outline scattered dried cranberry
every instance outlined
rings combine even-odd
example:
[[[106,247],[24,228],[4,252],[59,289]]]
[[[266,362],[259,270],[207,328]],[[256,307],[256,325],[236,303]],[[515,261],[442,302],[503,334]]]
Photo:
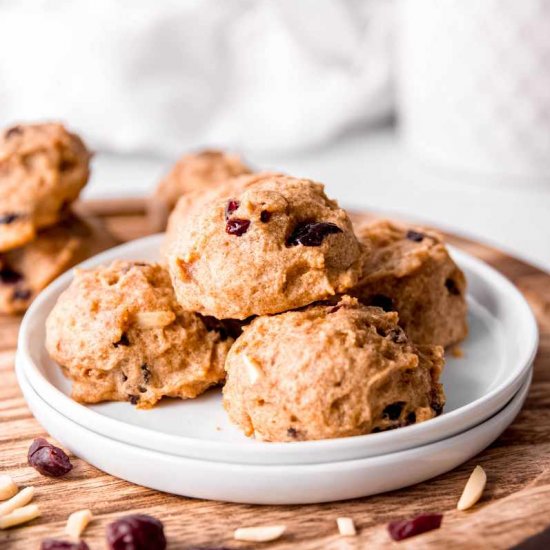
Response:
[[[271,212],[270,212],[266,210],[262,210],[260,214],[260,220],[262,223],[266,223],[270,221],[271,217]]]
[[[251,223],[250,220],[234,218],[227,221],[226,228],[226,232],[232,235],[241,236],[247,232]]]
[[[398,420],[400,417],[402,411],[405,404],[404,402],[395,402],[385,407],[382,414],[386,417],[393,421]]]
[[[523,540],[516,545],[510,548],[510,550],[537,550],[546,549],[550,548],[550,527],[547,528],[532,536]]]
[[[421,534],[428,531],[440,528],[443,516],[442,514],[423,514],[408,520],[395,521],[388,524],[388,530],[390,535],[393,540],[398,541]]]
[[[122,333],[121,337],[120,337],[119,341],[113,343],[113,345],[116,349],[117,348],[120,346],[129,346],[130,344],[130,342],[126,333]]]
[[[228,220],[232,213],[236,211],[239,207],[240,205],[239,201],[232,199],[233,200],[229,200],[226,206],[225,213],[225,219]]]
[[[62,540],[50,539],[46,539],[41,542],[40,550],[89,550],[89,546],[85,542],[81,540],[78,542],[73,542]]]
[[[8,139],[16,135],[19,135],[23,133],[23,128],[20,126],[15,126],[6,130],[5,134],[5,138]]]
[[[445,286],[451,295],[456,295],[456,296],[460,295],[460,291],[456,283],[452,278],[448,278],[445,282]]]
[[[420,242],[424,239],[425,235],[423,233],[413,230],[409,230],[406,235],[406,239],[416,242]]]
[[[68,473],[73,467],[66,453],[61,449],[52,445],[48,441],[43,438],[36,438],[30,446],[28,453],[28,463],[43,475],[54,477],[59,477]]]
[[[394,304],[392,299],[384,295],[380,294],[373,295],[368,301],[368,305],[380,308],[387,312],[395,310]]]
[[[12,300],[22,300],[24,301],[30,299],[30,298],[32,294],[31,290],[27,289],[15,289],[12,295]]]
[[[164,550],[166,547],[166,539],[164,534],[163,525],[159,520],[151,516],[142,514],[135,514],[126,516],[115,521],[107,526],[106,533],[109,550]]]
[[[7,214],[0,215],[0,224],[10,224],[17,220],[20,216],[18,214],[14,213],[5,213]]]
[[[285,245],[288,247],[296,246],[300,244],[304,246],[313,247],[320,246],[327,235],[341,233],[343,231],[335,224],[327,222],[303,222],[297,226],[287,240]]]
[[[23,275],[7,266],[0,268],[0,282],[8,284],[13,284],[17,283],[23,279]]]

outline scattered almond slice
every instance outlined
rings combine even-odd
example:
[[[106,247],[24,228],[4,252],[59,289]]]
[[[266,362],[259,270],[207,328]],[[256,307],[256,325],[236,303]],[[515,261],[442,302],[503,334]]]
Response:
[[[353,519],[346,517],[339,517],[336,521],[341,536],[354,536],[357,534]]]
[[[34,495],[34,487],[26,487],[20,491],[15,495],[8,500],[0,504],[0,517],[9,514],[16,509],[24,506],[28,504],[32,499]]]
[[[262,375],[262,371],[258,362],[251,358],[247,354],[243,354],[242,358],[245,365],[246,371],[251,384],[255,384]]]
[[[37,504],[31,504],[19,508],[5,515],[0,517],[0,529],[5,529],[28,522],[40,516],[40,510]]]
[[[468,509],[478,502],[482,494],[486,484],[487,478],[486,474],[482,467],[478,465],[473,471],[465,486],[462,494],[457,504],[457,509],[463,511]]]
[[[89,523],[93,518],[92,512],[88,509],[84,509],[82,510],[76,511],[69,515],[66,525],[65,529],[65,533],[69,536],[75,539],[79,539]]]
[[[254,542],[267,542],[275,540],[281,537],[286,530],[286,526],[282,525],[275,525],[273,526],[266,526],[243,528],[235,529],[234,536],[235,540]]]
[[[18,492],[18,488],[11,476],[7,475],[0,475],[0,500],[4,500],[9,499],[14,496]]]
[[[176,316],[173,311],[151,311],[147,312],[138,312],[135,316],[135,323],[140,329],[162,328],[170,324],[175,320]]]

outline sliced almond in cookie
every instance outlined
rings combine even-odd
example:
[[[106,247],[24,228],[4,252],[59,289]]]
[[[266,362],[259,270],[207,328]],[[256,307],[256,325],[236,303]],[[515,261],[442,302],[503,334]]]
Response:
[[[478,465],[473,471],[465,486],[462,494],[457,504],[457,509],[462,511],[468,509],[478,502],[482,494],[486,484],[487,478],[486,474],[482,467]]]
[[[40,510],[37,504],[31,504],[17,509],[5,515],[0,517],[0,529],[4,529],[25,523],[34,519],[40,515]]]
[[[242,528],[235,530],[234,535],[235,540],[254,542],[266,542],[275,540],[282,536],[286,529],[286,526],[282,525],[275,525],[273,526],[266,526]]]
[[[75,511],[68,517],[65,529],[65,533],[69,536],[75,539],[79,539],[82,534],[93,517],[92,512],[88,509],[82,509],[84,510]]]
[[[9,514],[14,510],[23,506],[29,503],[32,499],[34,495],[34,487],[26,487],[12,497],[1,504],[0,505],[0,517]]]
[[[9,475],[0,475],[0,500],[5,500],[10,498],[17,494],[18,490],[17,486],[13,480]]]
[[[246,371],[251,384],[255,384],[259,378],[263,375],[260,364],[254,359],[250,357],[246,354],[243,354],[242,356]]]
[[[170,324],[175,320],[176,316],[173,311],[152,311],[148,312],[139,312],[135,314],[134,322],[140,329],[162,328]]]

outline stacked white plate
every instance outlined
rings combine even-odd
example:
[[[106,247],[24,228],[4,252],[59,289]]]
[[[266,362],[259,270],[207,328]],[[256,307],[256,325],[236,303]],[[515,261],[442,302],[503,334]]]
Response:
[[[49,286],[35,301],[24,318],[20,332],[16,364],[19,383],[32,412],[49,433],[78,456],[105,472],[138,484],[166,492],[193,497],[258,504],[290,504],[313,503],[361,497],[404,487],[444,473],[474,456],[495,440],[517,415],[527,395],[538,338],[536,323],[529,307],[517,289],[500,274],[479,260],[453,248],[452,255],[468,277],[470,335],[462,346],[463,358],[448,357],[443,379],[448,402],[441,416],[427,422],[383,433],[331,440],[288,443],[266,443],[248,439],[229,422],[221,404],[221,392],[215,388],[194,401],[164,400],[152,410],[140,411],[124,402],[85,406],[70,400],[70,384],[47,354],[44,345],[45,321],[58,296],[70,283],[73,274],[66,273]],[[83,263],[80,267],[92,267],[116,259],[157,260],[162,236],[157,235],[135,241],[110,250]]]

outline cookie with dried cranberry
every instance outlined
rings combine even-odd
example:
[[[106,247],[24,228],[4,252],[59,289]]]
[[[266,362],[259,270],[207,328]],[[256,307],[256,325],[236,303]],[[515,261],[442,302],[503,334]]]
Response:
[[[0,254],[0,313],[14,314],[25,311],[37,294],[59,275],[71,267],[91,256],[119,244],[116,240],[99,221],[91,218],[80,218],[74,215],[69,215],[60,223],[52,227],[39,231],[35,239],[27,245]]]
[[[62,293],[46,322],[46,347],[51,357],[60,364],[64,372],[72,381],[72,397],[79,402],[94,403],[105,401],[128,401],[140,408],[150,408],[164,396],[183,398],[193,398],[224,379],[224,360],[233,340],[223,326],[194,313],[184,311],[175,298],[168,273],[162,265],[142,262],[116,261],[109,265],[89,270],[77,270],[70,286]]]
[[[214,188],[225,181],[234,177],[253,172],[242,160],[238,155],[216,150],[205,150],[194,154],[187,154],[178,160],[163,180],[159,183],[155,193],[155,198],[162,201],[171,211],[181,196],[197,191],[201,192]]]
[[[48,123],[46,124],[20,125],[4,131],[0,138],[0,252],[19,247],[33,240],[38,229],[53,225],[62,217],[67,206],[76,199],[88,179],[90,154],[79,137],[67,131],[61,124]]]
[[[356,284],[360,273],[361,247],[354,234],[350,220],[345,211],[325,195],[323,185],[309,180],[274,174],[253,183],[230,198],[214,200],[196,210],[179,228],[168,255],[169,267],[177,298],[184,308],[219,318],[244,319],[252,315],[272,314],[303,306],[344,292]]]
[[[231,419],[249,436],[268,441],[314,440],[352,436],[387,430],[425,421],[441,413],[445,400],[444,392],[439,380],[443,365],[443,349],[438,346],[416,346],[397,324],[397,313],[362,305],[355,299],[345,295],[339,302],[314,306],[273,316],[257,317],[233,345],[226,362],[227,380],[223,390],[224,405]]]
[[[432,230],[401,225],[387,220],[382,220],[365,225],[357,230],[359,238],[369,249],[369,254],[364,257],[363,274],[358,286],[352,291],[363,303],[397,311],[399,315],[399,322],[413,341],[422,344],[434,344],[448,346],[462,341],[468,334],[467,320],[466,281],[464,274],[452,259],[440,235]]]

